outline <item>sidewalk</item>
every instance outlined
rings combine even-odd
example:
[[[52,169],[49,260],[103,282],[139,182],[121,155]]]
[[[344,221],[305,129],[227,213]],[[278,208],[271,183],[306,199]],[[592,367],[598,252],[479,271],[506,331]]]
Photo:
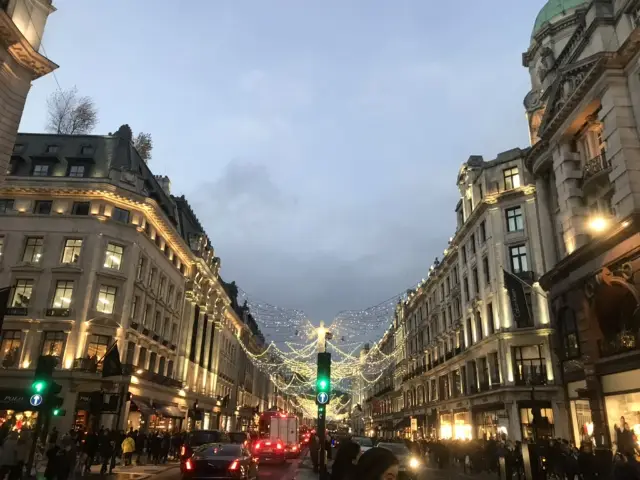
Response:
[[[156,475],[179,467],[179,462],[170,462],[160,465],[122,466],[115,466],[112,474],[100,475],[100,465],[93,465],[90,473],[81,477],[77,474],[75,478],[104,478],[120,480],[132,480],[130,479],[140,480],[150,476]],[[37,476],[37,480],[44,479],[44,466],[39,466]]]

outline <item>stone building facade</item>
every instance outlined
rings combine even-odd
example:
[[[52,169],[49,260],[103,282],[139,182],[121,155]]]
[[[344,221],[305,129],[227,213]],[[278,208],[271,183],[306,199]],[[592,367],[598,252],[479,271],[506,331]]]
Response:
[[[89,426],[89,392],[104,390],[106,400],[112,395],[126,400],[103,411],[99,423],[108,426],[138,429],[249,428],[254,412],[241,412],[243,398],[236,387],[249,367],[241,364],[240,337],[260,334],[235,309],[219,275],[220,261],[185,197],[171,196],[169,179],[154,176],[132,145],[131,130],[126,124],[111,136],[19,134],[10,161],[9,174],[0,188],[0,286],[13,286],[2,332],[0,389],[29,387],[39,355],[53,355],[59,359],[55,377],[63,386],[67,416],[55,420],[60,429]],[[257,373],[251,376],[251,407],[267,408],[273,388],[267,377]],[[124,368],[121,376],[101,378],[102,358],[116,344]],[[257,354],[265,346],[252,342]]]
[[[527,166],[535,177],[545,275],[539,281],[549,296],[552,319],[559,333],[556,347],[562,362],[562,375],[570,405],[572,435],[575,441],[590,440],[603,447],[616,441],[615,426],[621,426],[621,416],[640,435],[640,371],[637,366],[640,352],[639,234],[640,188],[640,3],[636,0],[553,0],[546,4],[536,21],[528,49],[523,55],[523,63],[531,74],[531,89],[524,102],[529,120],[532,145],[527,157]]]
[[[51,0],[0,0],[0,71],[0,182],[8,166],[21,118],[27,95],[31,86],[31,82],[53,71],[58,66],[39,53],[40,46],[48,16],[55,10]]]
[[[400,417],[386,435],[407,434],[463,439],[495,437],[505,435],[514,440],[531,439],[537,426],[533,425],[534,411],[539,411],[550,434],[566,438],[568,433],[565,403],[552,345],[552,333],[546,296],[537,281],[544,272],[533,177],[525,170],[526,150],[514,149],[498,155],[496,159],[488,161],[474,155],[461,167],[457,181],[461,199],[456,207],[457,230],[449,242],[442,259],[434,261],[428,275],[397,309],[394,321],[395,343],[404,346],[401,352],[396,346],[398,378],[388,396],[399,395],[398,403],[388,402],[390,415]],[[521,314],[514,316],[507,279],[522,293]],[[371,409],[374,424],[385,420],[385,414]]]

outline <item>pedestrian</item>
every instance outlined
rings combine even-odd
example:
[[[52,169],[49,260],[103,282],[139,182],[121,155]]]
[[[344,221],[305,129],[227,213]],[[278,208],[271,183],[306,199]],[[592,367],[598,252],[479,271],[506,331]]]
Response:
[[[396,456],[389,450],[379,447],[373,447],[362,454],[358,460],[355,471],[354,479],[369,480],[397,480],[399,473],[399,462]]]
[[[123,454],[123,466],[130,466],[132,462],[132,457],[134,450],[135,452],[136,445],[132,435],[128,435],[123,441],[121,445],[122,450]]]
[[[318,473],[319,469],[318,465],[319,461],[319,457],[320,445],[318,437],[314,434],[312,434],[310,439],[309,446],[309,452],[312,462],[314,473]]]
[[[4,479],[5,475],[9,474],[16,469],[18,453],[17,454],[18,446],[18,433],[12,430],[5,439],[0,452],[0,478]]]
[[[360,445],[349,440],[346,440],[341,443],[336,454],[336,458],[332,466],[330,480],[354,480],[356,461],[360,453]]]

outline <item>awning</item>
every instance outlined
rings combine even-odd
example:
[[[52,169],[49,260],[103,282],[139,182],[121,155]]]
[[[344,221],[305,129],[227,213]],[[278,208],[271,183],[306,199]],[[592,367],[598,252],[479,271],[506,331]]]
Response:
[[[178,407],[170,405],[156,405],[156,413],[164,417],[173,418],[184,418],[186,414],[182,412]]]
[[[151,405],[143,400],[138,398],[134,401],[131,401],[130,412],[139,412],[144,415],[150,415],[154,413],[154,410]]]

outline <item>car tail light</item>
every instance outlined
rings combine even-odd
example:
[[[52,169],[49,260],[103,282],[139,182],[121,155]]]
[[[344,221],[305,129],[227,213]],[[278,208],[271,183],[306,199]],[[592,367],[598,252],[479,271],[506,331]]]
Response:
[[[297,451],[298,449],[299,448],[295,445],[293,446],[292,446],[291,450],[293,451]]]
[[[185,470],[190,471],[192,471],[194,468],[194,466],[191,460],[192,459],[187,459],[185,463]]]
[[[261,447],[261,442],[259,441],[255,443],[254,448],[255,450],[259,450]]]
[[[271,446],[272,443],[270,441],[266,441],[268,442],[265,442],[266,447],[267,446]]]
[[[228,471],[234,471],[238,469],[239,467],[239,463],[238,459],[234,460],[233,461],[230,465],[228,469],[230,470]]]
[[[186,451],[186,447],[183,445],[181,448],[180,455],[183,456],[185,455]]]
[[[277,443],[276,448],[277,450],[281,450],[283,449],[283,445],[281,443]]]

